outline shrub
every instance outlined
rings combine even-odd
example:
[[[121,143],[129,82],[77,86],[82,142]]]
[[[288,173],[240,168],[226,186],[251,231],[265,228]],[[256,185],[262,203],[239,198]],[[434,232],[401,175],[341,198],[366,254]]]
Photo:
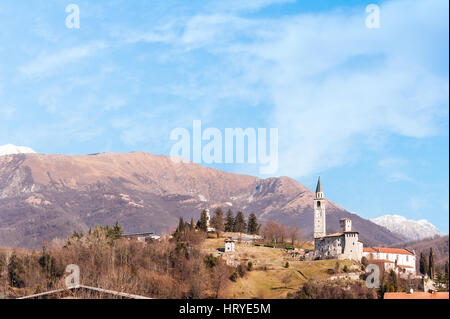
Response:
[[[231,276],[230,275],[230,280],[234,282],[236,282],[238,277],[238,273],[237,272],[233,272]]]
[[[344,265],[343,270],[343,272],[348,273],[349,272],[349,268],[346,266],[348,265]]]
[[[286,262],[284,266],[284,268],[289,268],[289,262]]]
[[[246,268],[244,264],[239,264],[237,268],[237,271],[240,277],[243,278],[245,276],[247,268]]]
[[[248,271],[252,271],[253,267],[253,264],[250,260],[247,265],[247,269]]]

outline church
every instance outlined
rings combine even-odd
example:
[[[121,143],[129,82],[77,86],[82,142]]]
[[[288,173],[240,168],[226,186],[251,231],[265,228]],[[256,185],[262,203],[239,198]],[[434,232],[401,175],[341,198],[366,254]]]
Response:
[[[340,232],[326,235],[326,200],[322,188],[321,182],[319,177],[316,189],[314,203],[314,259],[350,259],[360,262],[363,255],[363,243],[359,241],[359,232],[352,230],[352,221],[346,217],[339,220]]]

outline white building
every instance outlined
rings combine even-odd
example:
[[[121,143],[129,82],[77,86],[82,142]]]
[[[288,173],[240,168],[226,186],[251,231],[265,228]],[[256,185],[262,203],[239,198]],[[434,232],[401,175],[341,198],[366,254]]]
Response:
[[[410,275],[416,276],[416,257],[414,252],[407,249],[392,248],[380,247],[374,247],[370,248],[363,248],[363,256],[367,258],[369,264],[378,264],[383,267],[384,271],[389,272],[387,271],[393,270],[400,275],[406,276]]]
[[[226,239],[225,242],[225,250],[223,251],[228,252],[234,252],[235,250],[235,241],[231,239]]]
[[[315,247],[314,254],[314,258],[325,259],[330,259],[334,258],[339,259],[351,259],[359,262],[361,260],[363,251],[363,245],[359,240],[359,233],[352,230],[352,224],[350,219],[346,218],[340,219],[340,232],[327,235],[326,232],[326,202],[319,177],[316,189],[316,195],[314,201],[314,241]]]

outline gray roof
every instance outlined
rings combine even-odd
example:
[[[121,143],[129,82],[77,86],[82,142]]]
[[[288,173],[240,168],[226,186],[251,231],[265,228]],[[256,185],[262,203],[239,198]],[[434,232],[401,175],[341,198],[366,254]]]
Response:
[[[316,189],[316,193],[321,192],[323,192],[322,189],[320,177],[319,175],[317,186]]]

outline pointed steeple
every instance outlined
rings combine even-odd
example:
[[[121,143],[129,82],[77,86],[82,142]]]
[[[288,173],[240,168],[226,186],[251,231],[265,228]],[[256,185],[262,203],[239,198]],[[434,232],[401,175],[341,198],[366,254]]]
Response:
[[[317,185],[316,189],[316,193],[323,193],[321,183],[320,176],[319,176]]]

